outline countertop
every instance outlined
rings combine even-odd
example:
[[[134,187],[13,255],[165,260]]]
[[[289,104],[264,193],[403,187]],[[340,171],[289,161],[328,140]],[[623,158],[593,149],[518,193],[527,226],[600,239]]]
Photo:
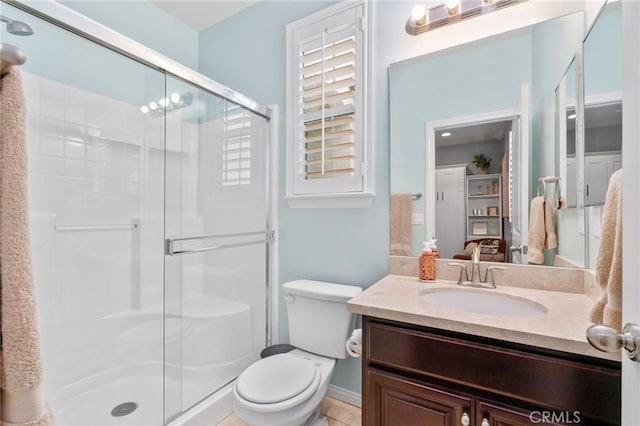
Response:
[[[349,301],[346,306],[350,312],[406,323],[479,336],[609,360],[620,361],[620,353],[605,353],[592,348],[585,338],[585,330],[592,324],[588,319],[593,303],[592,299],[583,294],[515,287],[500,286],[496,289],[478,289],[477,291],[496,292],[532,300],[544,306],[548,311],[545,315],[538,317],[511,317],[480,314],[435,305],[420,299],[420,293],[439,288],[463,288],[452,281],[441,280],[431,283],[422,283],[416,277],[397,275],[388,275]]]

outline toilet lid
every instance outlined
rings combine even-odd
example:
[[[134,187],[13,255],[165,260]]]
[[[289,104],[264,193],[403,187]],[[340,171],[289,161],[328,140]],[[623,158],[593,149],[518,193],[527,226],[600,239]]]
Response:
[[[309,387],[317,374],[315,366],[312,361],[285,353],[271,356],[260,360],[248,367],[239,377],[236,384],[237,391],[241,397],[250,402],[267,404],[280,402],[292,398],[301,393]]]

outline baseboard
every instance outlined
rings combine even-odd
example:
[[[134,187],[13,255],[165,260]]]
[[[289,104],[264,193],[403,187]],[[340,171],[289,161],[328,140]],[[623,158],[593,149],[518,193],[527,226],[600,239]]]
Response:
[[[362,401],[361,394],[330,384],[327,390],[327,396],[331,397],[349,404],[359,407],[362,405]]]

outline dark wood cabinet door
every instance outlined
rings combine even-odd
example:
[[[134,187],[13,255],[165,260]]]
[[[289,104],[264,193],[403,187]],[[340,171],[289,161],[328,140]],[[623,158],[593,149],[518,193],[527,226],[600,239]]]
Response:
[[[554,426],[580,423],[580,419],[574,412],[567,412],[544,410],[529,410],[500,403],[483,398],[476,398],[476,419],[475,424],[478,426],[524,426],[541,425],[541,424]]]
[[[367,388],[364,394],[363,426],[450,426],[469,425],[473,424],[474,414],[474,400],[472,395],[466,393],[428,384],[424,382],[370,368],[366,372],[367,376],[365,380]],[[463,421],[464,416],[469,422]]]

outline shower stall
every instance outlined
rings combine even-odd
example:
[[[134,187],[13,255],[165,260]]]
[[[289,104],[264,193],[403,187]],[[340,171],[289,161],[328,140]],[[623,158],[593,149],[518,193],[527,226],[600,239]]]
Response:
[[[256,359],[269,340],[269,280],[272,247],[270,155],[271,110],[93,22],[54,2],[26,3],[2,0],[2,14],[33,27],[34,36],[17,38],[3,30],[2,40],[22,48],[28,58],[21,68],[26,99],[31,234],[45,376],[45,394],[59,425],[160,425],[180,421],[184,412],[202,409],[203,403],[228,390],[235,377]]]

